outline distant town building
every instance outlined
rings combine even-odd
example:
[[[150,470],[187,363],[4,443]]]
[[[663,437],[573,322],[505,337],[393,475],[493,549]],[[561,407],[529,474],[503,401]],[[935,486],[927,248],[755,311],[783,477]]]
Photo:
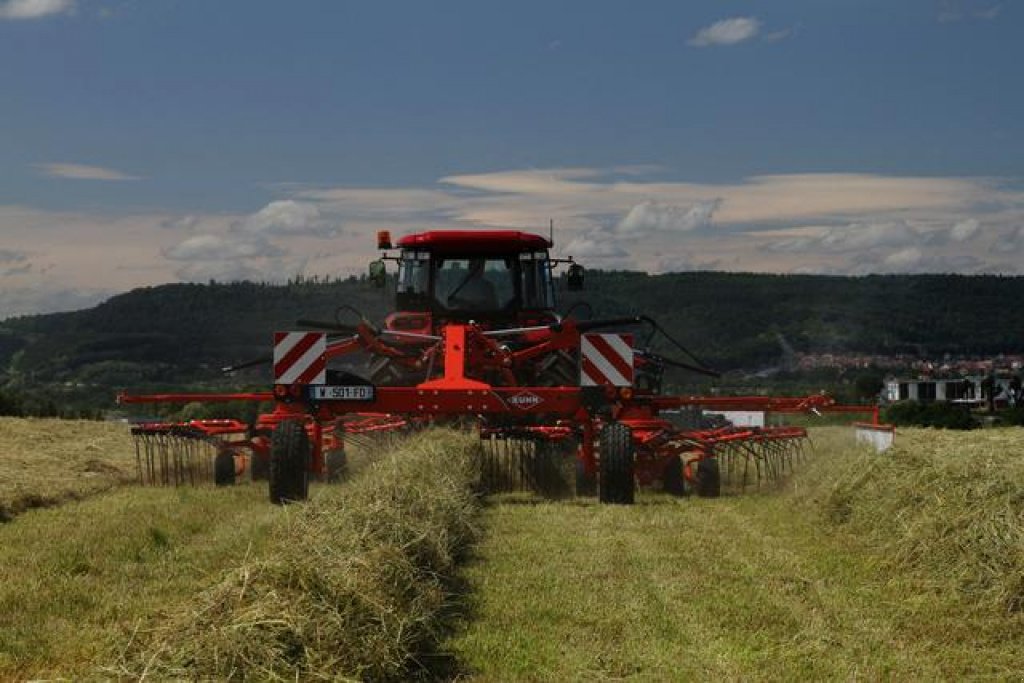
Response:
[[[935,401],[980,404],[987,398],[983,385],[990,376],[986,375],[973,375],[968,377],[927,379],[919,378],[891,378],[886,381],[883,395],[886,400],[893,402],[909,400],[913,401],[930,402]],[[995,390],[994,395],[997,402],[1015,404],[1018,389],[1013,386],[1014,378],[1009,377],[995,376],[994,381]]]

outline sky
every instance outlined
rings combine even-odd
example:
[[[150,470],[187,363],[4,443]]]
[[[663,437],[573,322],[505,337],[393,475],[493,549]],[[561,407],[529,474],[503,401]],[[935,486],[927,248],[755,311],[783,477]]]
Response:
[[[395,235],[431,229],[519,229],[543,233],[555,222],[555,252],[594,268],[626,268],[658,273],[700,270],[841,274],[938,272],[1024,274],[1024,3],[1019,0],[635,0],[434,0],[0,0],[0,317],[82,308],[134,287],[176,282],[358,275],[376,255],[374,233],[387,228]]]

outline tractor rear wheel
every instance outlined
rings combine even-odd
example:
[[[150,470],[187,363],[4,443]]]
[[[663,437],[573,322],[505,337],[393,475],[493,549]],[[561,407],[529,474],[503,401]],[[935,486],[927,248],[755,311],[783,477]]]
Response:
[[[633,504],[635,491],[634,472],[634,453],[631,429],[621,423],[615,422],[604,427],[601,433],[600,460],[599,464],[600,476],[600,499],[601,503],[626,504]]]
[[[697,462],[695,489],[698,496],[705,497],[719,497],[721,493],[721,479],[719,461],[715,458],[703,458]]]
[[[225,450],[220,450],[216,455],[214,461],[214,481],[216,486],[226,486],[235,485],[236,475],[234,455],[231,451]]]
[[[286,420],[279,423],[273,432],[271,442],[269,476],[269,487],[270,501],[275,504],[282,504],[304,500],[308,497],[309,471],[309,464],[311,452],[311,444],[303,424],[296,420]]]
[[[347,455],[344,449],[331,450],[326,455],[325,461],[326,469],[326,481],[329,483],[339,483],[344,480],[347,474]]]
[[[678,455],[673,455],[668,460],[663,471],[663,490],[670,495],[677,497],[683,497],[687,493],[685,485],[684,470],[682,459]]]

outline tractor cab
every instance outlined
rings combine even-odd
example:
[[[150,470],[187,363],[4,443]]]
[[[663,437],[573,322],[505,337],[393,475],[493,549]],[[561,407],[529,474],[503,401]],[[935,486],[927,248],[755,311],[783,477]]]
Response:
[[[402,237],[395,246],[400,250],[398,257],[388,257],[397,261],[396,312],[387,317],[386,327],[398,331],[428,334],[445,322],[474,321],[486,327],[528,326],[549,324],[557,321],[552,270],[555,262],[549,256],[550,241],[542,236],[516,231],[431,231]],[[378,238],[379,246],[385,249],[392,248],[389,235],[382,233]],[[383,262],[374,262],[381,273]]]

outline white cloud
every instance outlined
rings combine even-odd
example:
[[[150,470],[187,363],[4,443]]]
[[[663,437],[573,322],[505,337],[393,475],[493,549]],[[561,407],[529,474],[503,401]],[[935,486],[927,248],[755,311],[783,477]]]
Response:
[[[910,274],[933,273],[976,273],[995,272],[985,263],[973,255],[965,254],[951,254],[929,253],[922,249],[912,247],[899,250],[886,255],[876,264],[868,259],[856,264],[849,272],[856,274],[879,273],[899,273]],[[1015,272],[1005,269],[1001,272]]]
[[[7,249],[0,249],[0,264],[8,264],[24,262],[28,257],[27,252]]]
[[[500,171],[488,173],[449,176],[442,178],[440,182],[464,188],[487,192],[502,193],[549,195],[561,193],[570,188],[577,189],[582,185],[581,180],[598,178],[603,174],[602,170],[591,168],[555,168],[557,169]]]
[[[797,31],[797,27],[792,27],[788,28],[782,29],[764,34],[762,40],[765,42],[772,43],[779,42],[788,38],[793,35],[795,35]]]
[[[916,244],[922,241],[924,234],[914,229],[905,222],[883,222],[881,223],[854,223],[845,225],[811,229],[802,235],[769,243],[768,248],[773,251],[792,252],[820,252],[837,253],[868,250],[879,248],[897,248]]]
[[[718,21],[699,30],[688,42],[691,46],[700,47],[719,45],[732,45],[752,39],[759,33],[762,23],[755,17],[736,17]]]
[[[700,201],[688,207],[665,205],[650,201],[643,202],[632,207],[619,224],[618,229],[624,232],[673,231],[677,232],[690,231],[710,226],[714,213],[721,204],[721,199]]]
[[[98,166],[69,163],[44,163],[34,165],[48,176],[58,178],[84,180],[115,181],[129,181],[140,180],[140,177],[126,174],[119,171]]]
[[[998,17],[1002,9],[1000,3],[993,4],[984,0],[942,0],[939,4],[939,8],[936,17],[940,23],[953,23],[968,19],[992,20]]]
[[[992,20],[999,16],[1002,6],[997,4],[987,8],[977,10],[974,14],[975,17],[986,20]]]
[[[238,222],[232,230],[257,235],[292,235],[303,234],[329,237],[336,236],[340,231],[336,224],[324,219],[319,208],[313,203],[290,200],[281,200],[271,202],[255,213]]]
[[[184,279],[200,281],[248,278],[277,282],[298,273],[334,276],[362,272],[373,251],[375,230],[390,229],[395,236],[436,228],[515,229],[546,233],[549,218],[555,219],[556,256],[573,255],[592,267],[644,269],[651,272],[709,268],[734,271],[863,273],[878,272],[1017,272],[1024,243],[1024,185],[1020,179],[905,177],[839,173],[760,176],[713,184],[645,179],[650,174],[664,179],[667,169],[578,168],[510,170],[447,177],[434,186],[382,188],[292,186],[275,189],[282,197],[247,215],[200,213],[101,214],[0,205],[0,274],[5,288],[60,288],[88,292],[100,288],[111,291]],[[715,230],[698,229],[713,222]]]
[[[977,236],[980,230],[980,224],[978,220],[974,219],[968,219],[957,223],[952,228],[950,232],[950,239],[955,242],[965,242]]]
[[[47,16],[71,12],[75,6],[74,0],[8,0],[0,5],[0,19],[24,20],[41,18]]]
[[[160,223],[160,227],[176,231],[189,232],[195,229],[200,224],[200,217],[193,215],[185,215],[166,219]]]
[[[258,237],[247,239],[226,237],[210,234],[200,234],[188,238],[163,252],[166,258],[178,261],[214,261],[221,262],[237,259],[253,259],[277,257],[285,253],[282,249]]]
[[[627,251],[619,244],[616,236],[605,231],[596,230],[583,235],[578,236],[570,241],[565,248],[566,252],[572,254],[574,258],[601,259],[619,259],[629,255]]]
[[[884,264],[888,267],[898,271],[905,271],[911,269],[919,264],[923,258],[923,253],[919,248],[913,247],[908,247],[888,254],[884,259]]]
[[[1024,226],[1009,231],[998,237],[992,244],[990,248],[990,252],[999,254],[1014,253],[1024,251]]]
[[[708,271],[721,269],[724,263],[719,259],[705,259],[697,257],[688,252],[680,252],[680,253],[662,257],[655,262],[652,268],[653,273],[673,273],[697,271]]]

